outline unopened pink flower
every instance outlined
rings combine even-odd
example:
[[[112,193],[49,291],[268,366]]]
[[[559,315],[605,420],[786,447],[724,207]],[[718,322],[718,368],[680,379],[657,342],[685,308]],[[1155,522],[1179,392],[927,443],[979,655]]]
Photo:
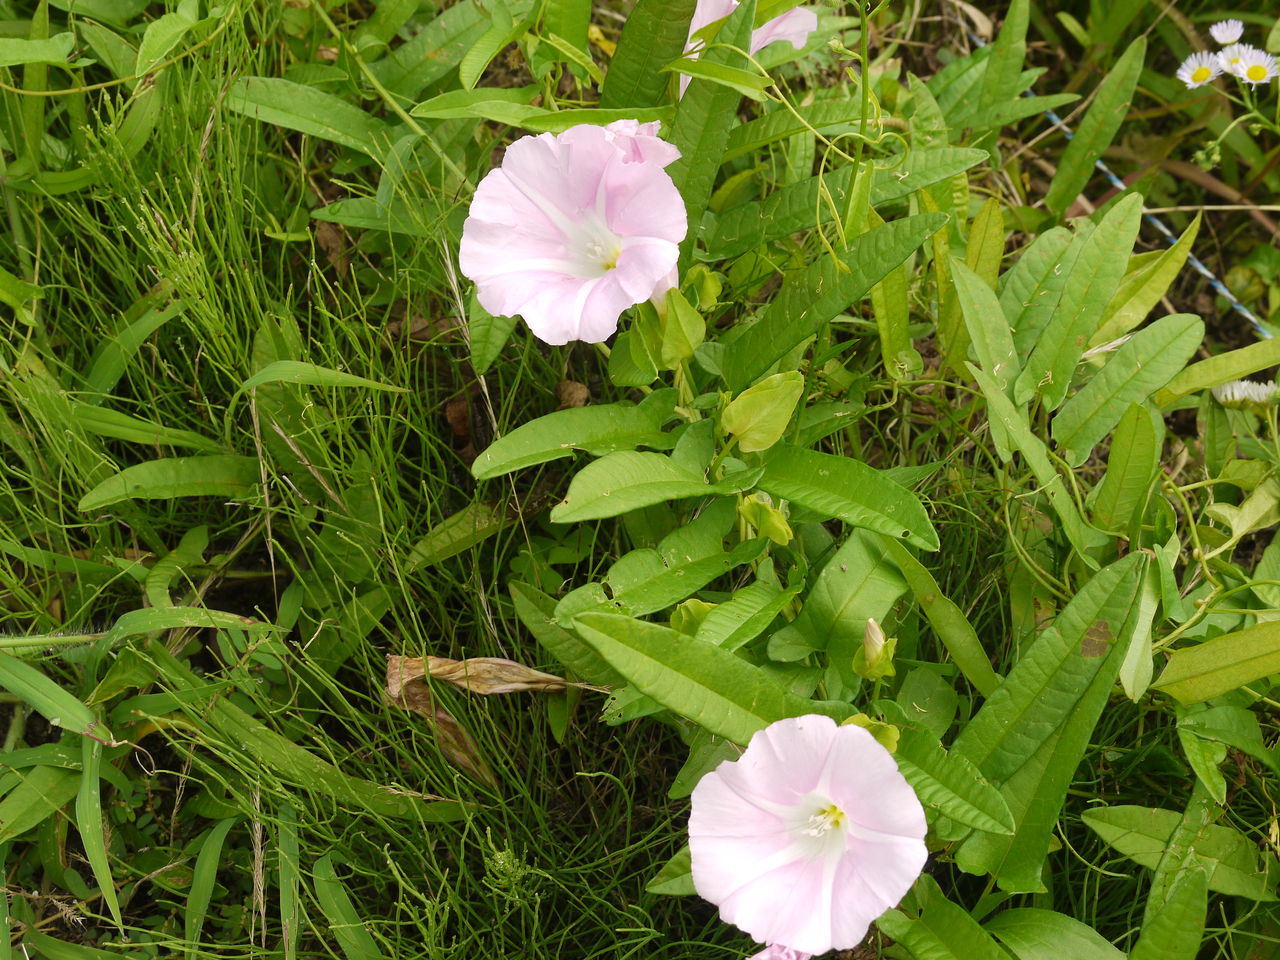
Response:
[[[863,940],[871,922],[900,901],[924,867],[926,822],[922,806],[891,755],[861,726],[838,726],[828,717],[812,715],[778,721],[754,735],[740,759],[723,763],[700,781],[693,793],[689,829],[693,881],[698,894],[720,907],[720,917],[772,948],[756,957],[782,960],[854,947]]]
[[[748,52],[754,54],[769,44],[780,41],[788,41],[797,51],[805,46],[811,33],[817,29],[818,22],[816,14],[811,10],[801,7],[797,7],[768,21],[752,32]],[[694,33],[712,23],[730,15],[739,6],[739,0],[698,0],[689,28],[690,39],[685,52],[695,49]],[[691,78],[682,75],[680,90],[682,96]]]
[[[559,133],[522,137],[507,148],[502,164],[487,174],[477,187],[463,231],[458,261],[462,273],[476,283],[479,303],[493,315],[521,316],[540,340],[557,345],[576,340],[600,343],[615,332],[622,310],[651,298],[660,300],[675,282],[678,247],[688,228],[683,200],[664,167],[679,157],[678,149],[657,137],[658,124],[624,120],[604,126],[578,125]]]

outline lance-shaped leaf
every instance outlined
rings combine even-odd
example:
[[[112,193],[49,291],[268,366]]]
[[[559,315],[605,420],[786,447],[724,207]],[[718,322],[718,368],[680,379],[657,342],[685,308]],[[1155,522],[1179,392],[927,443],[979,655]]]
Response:
[[[481,657],[462,660],[432,656],[416,658],[393,655],[388,657],[388,692],[395,685],[398,690],[409,682],[421,680],[426,677],[445,682],[468,692],[486,695],[526,692],[560,693],[572,684],[560,677],[542,672],[505,658]]]
[[[659,625],[609,613],[586,613],[574,618],[573,625],[581,637],[638,691],[716,735],[745,746],[754,733],[779,719],[819,712],[840,722],[854,712],[847,704],[809,700],[786,691],[759,668],[722,648]]]
[[[1208,823],[1197,830],[1191,844],[1192,851],[1208,872],[1208,890],[1260,901],[1275,901],[1276,866],[1262,867],[1254,844],[1236,829],[1220,824]],[[1172,837],[1184,818],[1179,811],[1128,805],[1087,809],[1082,815],[1082,821],[1116,850],[1143,866],[1155,870],[1167,851]]]
[[[478,455],[471,468],[476,479],[486,479],[526,467],[572,455],[575,450],[583,450],[597,456],[620,450],[630,450],[642,445],[667,450],[674,444],[674,438],[662,432],[661,427],[673,414],[678,394],[674,389],[661,389],[649,394],[639,405],[625,404],[579,407],[554,412],[518,427],[497,440]]]
[[[1163,318],[1136,333],[1112,355],[1088,383],[1064,405],[1053,421],[1052,432],[1055,443],[1065,451],[1067,460],[1073,467],[1083,464],[1095,446],[1118,424],[1131,404],[1145,401],[1150,394],[1170,381],[1194,354],[1204,335],[1204,326],[1198,317],[1188,314],[1175,314]]]
[[[226,455],[210,455],[152,460],[130,466],[101,482],[82,497],[78,505],[80,511],[96,510],[129,499],[172,499],[191,496],[216,496],[226,500],[246,500],[257,496],[261,467],[257,457]]]
[[[926,550],[937,550],[939,542],[922,504],[915,495],[874,468],[854,459],[788,446],[780,446],[771,451],[758,487],[769,493],[804,506],[830,517],[837,517],[850,524],[902,539]]]
[[[1138,37],[1115,63],[1098,88],[1097,93],[1058,162],[1058,168],[1044,199],[1046,207],[1059,215],[1071,205],[1092,176],[1095,163],[1110,145],[1126,115],[1142,69],[1146,48],[1145,37]]]
[[[1048,409],[1055,409],[1064,399],[1075,368],[1104,311],[1120,283],[1137,235],[1141,219],[1142,197],[1135,193],[1116,204],[1086,239],[1066,281],[1061,298],[1015,385],[1015,399],[1020,403],[1039,393]]]
[[[845,200],[854,169],[851,164],[779,189],[762,200],[741,204],[719,215],[714,235],[708,241],[707,257],[721,259],[739,255],[761,244],[820,226],[838,214],[822,198],[830,196],[837,207]],[[874,169],[869,200],[873,207],[906,197],[920,189],[957,175],[987,159],[985,151],[963,148],[941,147],[911,151],[892,167]],[[776,112],[766,119],[781,116]]]
[[[695,0],[638,0],[627,17],[616,52],[611,60],[600,97],[600,108],[645,107],[654,106],[661,102],[671,79],[660,71],[663,66],[681,55],[688,38],[689,27],[695,6]]]
[[[963,756],[947,752],[933,735],[923,730],[907,727],[900,729],[895,757],[902,773],[915,790],[922,804],[955,821],[988,832],[1011,834],[1015,825],[1007,804],[997,789],[984,779],[979,771]]]
[[[718,483],[710,484],[700,475],[683,468],[670,458],[661,454],[619,450],[588,465],[573,478],[564,500],[551,510],[551,521],[565,523],[616,516],[636,509],[671,500],[718,494],[732,494],[753,485],[761,472],[757,469],[728,477]]]
[[[984,928],[1002,942],[1020,960],[1061,960],[1064,956],[1076,960],[1125,960],[1125,955],[1090,926],[1069,916],[1049,910],[1036,908],[1015,908],[1010,910],[1001,910],[984,924]]]
[[[753,324],[726,346],[721,364],[725,382],[733,391],[740,391],[769,370],[778,359],[864,295],[891,270],[913,253],[923,242],[947,221],[943,214],[926,214],[895,221],[872,229],[853,240],[837,259],[825,256],[786,280],[780,292]]]
[[[1111,342],[1140,324],[1163,297],[1183,267],[1198,233],[1203,213],[1198,213],[1175,243],[1166,249],[1133,257],[1130,262],[1130,267],[1089,344],[1090,348]]]
[[[1234,632],[1218,636],[1194,646],[1175,650],[1159,678],[1152,686],[1184,704],[1194,704],[1216,697],[1280,672],[1280,622],[1268,621]]]

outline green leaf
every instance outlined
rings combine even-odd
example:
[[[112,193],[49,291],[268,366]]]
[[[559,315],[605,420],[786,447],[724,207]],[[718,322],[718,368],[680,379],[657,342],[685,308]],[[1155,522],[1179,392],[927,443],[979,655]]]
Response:
[[[225,500],[246,500],[256,498],[261,480],[258,458],[229,455],[211,455],[153,460],[134,465],[103,481],[83,496],[77,507],[83,512],[99,509],[129,499],[171,499],[190,496],[217,496]]]
[[[517,521],[516,517],[505,509],[485,501],[475,501],[436,524],[422,539],[415,543],[406,560],[406,571],[411,572],[426,566],[432,566],[475,546]]]
[[[690,358],[705,339],[706,325],[704,318],[689,302],[677,286],[667,292],[665,300],[666,312],[661,322],[662,334],[660,357],[663,368],[673,370],[682,362]]]
[[[914,916],[901,909],[891,909],[876,920],[877,927],[887,936],[909,951],[918,960],[1007,960],[1007,956],[965,909],[950,901],[943,895],[936,882],[929,874],[923,874],[912,889],[913,896],[920,906],[919,914]]]
[[[688,234],[681,247],[681,263],[685,265],[700,236],[700,227],[736,116],[740,95],[736,89],[695,77],[680,99],[670,133],[671,142],[680,150],[682,156],[667,167],[667,172],[684,199],[689,225]],[[748,49],[756,0],[745,0],[729,16],[717,34],[716,43],[702,53],[701,59],[710,64],[730,65],[742,57],[732,48]]]
[[[970,835],[956,852],[956,862],[965,872],[994,875],[1002,890],[1018,894],[1041,890],[1043,867],[1064,798],[1109,698],[1125,653],[1125,631],[1143,559],[1127,558],[1101,571],[1070,603],[1021,660],[954,743],[953,750],[970,756],[989,779],[1002,781],[1001,790],[1017,826],[1012,838],[982,832]],[[1000,742],[993,750],[980,740],[1003,722],[1019,724],[1018,731],[1001,730]],[[1027,688],[1035,691],[1036,702],[1027,701]]]
[[[661,427],[673,414],[677,397],[675,389],[661,389],[649,394],[638,406],[624,403],[574,408],[555,412],[523,425],[500,438],[480,453],[471,466],[472,474],[478,479],[489,479],[515,470],[572,455],[575,450],[584,450],[595,456],[642,446],[668,450],[675,442],[673,436],[662,432]]]
[[[1143,66],[1146,49],[1146,39],[1140,36],[1126,49],[1099,86],[1095,97],[1058,161],[1057,171],[1044,198],[1045,207],[1059,215],[1072,204],[1093,175],[1095,163],[1111,144],[1126,115]]]
[[[1193,314],[1175,314],[1163,318],[1136,333],[1112,355],[1090,381],[1064,405],[1052,422],[1052,435],[1070,465],[1079,466],[1088,458],[1094,447],[1119,423],[1131,404],[1140,403],[1180,372],[1198,348],[1204,334],[1204,324]]]
[[[1202,702],[1280,673],[1280,621],[1268,621],[1237,631],[1217,636],[1194,646],[1181,648],[1173,651],[1163,672],[1153,686],[1185,705]]]
[[[922,804],[955,821],[980,830],[1011,835],[1015,825],[1007,804],[997,789],[984,779],[979,771],[961,755],[947,752],[936,738],[925,730],[908,728],[900,728],[898,745],[894,755],[904,776],[916,792]]]
[[[1125,960],[1125,954],[1085,923],[1060,913],[1049,910],[1029,907],[1002,910],[984,924],[985,929],[996,937],[1020,960],[1062,960],[1065,956],[1077,960]]]
[[[938,638],[970,684],[985,697],[989,697],[1000,682],[980,639],[960,608],[943,594],[937,582],[925,567],[896,539],[882,536],[879,541],[887,556],[899,569]]]
[[[824,256],[786,280],[780,292],[753,324],[726,346],[721,364],[724,380],[731,390],[740,391],[768,371],[777,360],[863,296],[892,269],[902,262],[947,221],[941,214],[925,214],[887,223],[855,238],[836,260]]]
[[[1122,281],[1089,344],[1090,348],[1108,343],[1137,326],[1165,295],[1187,260],[1201,224],[1202,213],[1198,211],[1196,216],[1173,245],[1155,255],[1142,255],[1131,260],[1130,269]],[[1147,256],[1152,257],[1134,270],[1133,263]]]
[[[1026,34],[1029,22],[1030,0],[1013,0],[1009,7],[999,33],[993,43],[990,56],[986,58],[980,93],[975,106],[977,112],[986,111],[1003,104],[1022,91],[1018,83],[1026,57]],[[957,119],[953,125],[977,125],[968,119]]]
[[[883,473],[855,459],[784,445],[771,450],[759,488],[773,495],[792,501],[830,517],[837,517],[852,525],[903,539],[926,550],[936,550],[940,542],[919,499],[910,491],[889,479]]]
[[[662,626],[610,613],[584,613],[574,619],[574,626],[583,639],[640,692],[718,736],[745,746],[753,734],[777,720],[816,712],[841,721],[854,711],[848,705],[809,700],[786,691],[757,667],[723,649]]]
[[[235,396],[251,391],[264,384],[279,383],[301,384],[326,387],[352,387],[393,392],[407,392],[407,388],[392,385],[319,366],[311,363],[292,360],[277,360],[268,364],[243,382],[237,390]]]
[[[1217,824],[1205,824],[1196,831],[1191,851],[1208,873],[1208,890],[1263,901],[1275,901],[1275,870],[1261,867],[1255,845],[1235,828]],[[1083,822],[1115,849],[1144,867],[1155,869],[1166,852],[1171,838],[1183,818],[1179,811],[1126,805],[1088,808],[1082,815]]]
[[[161,307],[151,307],[144,299],[129,312],[142,308],[141,316],[131,321],[127,327],[105,338],[89,362],[89,370],[85,377],[85,389],[88,394],[106,395],[112,392],[124,373],[130,360],[136,355],[142,344],[162,325],[186,310],[186,303],[181,300],[172,301]]]
[[[180,3],[175,11],[161,15],[148,24],[140,43],[134,70],[134,75],[143,76],[154,70],[170,53],[190,30],[199,24],[197,4]]]
[[[951,266],[957,297],[973,349],[981,366],[1006,393],[1020,371],[1011,330],[995,291],[963,261],[953,256]]]
[[[184,936],[189,945],[186,955],[189,960],[196,960],[200,953],[198,945],[217,883],[217,874],[222,862],[223,845],[228,832],[237,822],[236,818],[228,818],[219,821],[204,834],[193,870],[184,913]]]
[[[1204,868],[1197,863],[1180,872],[1170,888],[1164,903],[1154,915],[1144,923],[1138,940],[1130,952],[1128,960],[1196,960],[1205,930],[1207,911],[1208,878]]]
[[[988,404],[990,418],[1000,420],[1002,428],[1012,444],[1023,456],[1062,522],[1063,532],[1086,564],[1096,568],[1096,562],[1091,557],[1092,550],[1107,543],[1109,539],[1099,531],[1085,523],[1061,476],[1050,461],[1046,444],[1032,431],[1025,409],[1015,406],[1000,389],[999,385],[973,364],[967,363],[967,367],[984,394]]]
[[[483,7],[471,0],[461,0],[426,20],[422,29],[411,39],[393,49],[388,55],[371,64],[368,69],[378,81],[391,92],[409,101],[414,100],[422,89],[446,76],[476,44],[492,24]],[[528,8],[527,3],[509,5],[522,11]]]
[[[47,719],[50,724],[81,734],[92,733],[103,740],[110,740],[110,734],[105,727],[99,724],[95,715],[86,705],[34,666],[0,652],[0,687],[19,697]]]
[[[1056,408],[1063,400],[1086,344],[1097,328],[1098,321],[1119,286],[1140,227],[1143,198],[1136,193],[1119,201],[1106,215],[1084,242],[1065,282],[1062,295],[1015,385],[1015,398],[1020,404],[1039,392],[1048,410]]]
[[[384,955],[366,927],[365,923],[342,882],[338,877],[333,862],[333,853],[324,855],[315,862],[312,873],[315,896],[322,912],[329,923],[330,930],[348,960],[382,960]]]
[[[855,652],[863,647],[867,619],[885,620],[906,585],[893,567],[884,561],[884,551],[873,537],[853,529],[844,543],[825,563],[809,591],[799,615],[770,638],[769,655],[776,660],[798,660],[815,651],[827,651],[829,661],[835,662],[846,687],[857,683],[852,670]]]
[[[7,843],[37,826],[50,816],[54,815],[78,793],[81,775],[79,771],[41,765],[33,768],[23,776],[21,782],[0,800],[0,843]]]
[[[1150,497],[1159,467],[1159,457],[1163,445],[1164,425],[1161,416],[1146,405],[1134,403],[1126,410],[1114,432],[1105,474],[1093,500],[1092,513],[1094,524],[1100,529],[1121,534],[1138,522]]]
[[[42,960],[150,960],[149,954],[143,951],[125,952],[117,949],[109,951],[73,942],[65,942],[47,935],[32,927],[28,927],[23,934],[23,943],[37,949]]]
[[[691,895],[696,894],[691,873],[691,850],[686,842],[645,886],[645,891],[649,893],[672,896]]]
[[[72,401],[71,414],[73,421],[88,434],[154,446],[166,445],[191,448],[209,453],[218,453],[222,448],[221,444],[200,434],[187,430],[168,427],[112,409]]]
[[[517,581],[511,581],[508,586],[517,617],[541,645],[549,651],[563,666],[588,682],[618,687],[625,685],[627,680],[616,671],[587,644],[554,620],[556,601],[530,585]]]
[[[564,500],[552,509],[550,519],[556,523],[567,523],[616,516],[643,507],[671,500],[719,494],[731,494],[750,487],[759,473],[755,470],[711,485],[701,475],[685,470],[669,457],[657,453],[617,451],[589,464],[574,477]]]
[[[457,119],[479,117],[487,117],[486,104],[515,104],[528,106],[541,92],[541,88],[533,84],[516,88],[486,87],[475,89],[457,89],[444,92],[416,105],[409,113],[415,117],[430,119]]]
[[[953,749],[971,759],[989,779],[1005,780],[1016,771],[1073,711],[1106,660],[1113,638],[1119,635],[1136,596],[1143,557],[1134,553],[1100,570],[1063,609],[1052,625],[1045,629],[956,738]]]
[[[224,102],[231,110],[253,118],[324,139],[362,152],[376,159],[383,157],[394,139],[391,127],[359,107],[319,90],[281,78],[259,77],[242,77],[233,82]]]
[[[521,40],[528,32],[532,25],[532,20],[516,20],[511,10],[504,3],[485,7],[490,19],[490,25],[463,55],[458,63],[458,80],[464,90],[473,87],[497,55],[506,47]]]
[[[734,568],[757,558],[764,550],[765,540],[751,540],[739,543],[727,551],[719,549],[706,556],[695,557],[673,556],[668,552],[643,548],[626,554],[613,565],[607,578],[611,588],[608,604],[616,612],[638,617],[657,612],[683,600]]]
[[[732,652],[757,637],[799,593],[801,584],[783,589],[764,581],[756,581],[735,592],[729,600],[715,606],[702,621],[695,634],[697,639],[715,644]]]
[[[277,835],[278,914],[281,926],[281,942],[285,960],[296,960],[301,921],[299,890],[301,879],[297,817],[296,809],[288,803],[282,803],[278,808],[276,821]]]
[[[804,391],[805,377],[797,371],[789,371],[768,377],[739,394],[721,413],[721,424],[725,431],[737,438],[739,450],[745,453],[757,452],[769,449],[779,441],[790,422],[796,406]]]
[[[85,854],[104,901],[111,916],[118,928],[123,928],[118,896],[110,868],[105,838],[103,815],[100,792],[101,761],[103,744],[100,740],[85,736],[82,740],[82,773],[76,799],[76,825]]]
[[[0,67],[10,67],[27,64],[54,64],[65,65],[75,45],[75,35],[69,31],[44,39],[22,39],[6,38],[0,39]]]
[[[144,608],[128,612],[120,616],[103,637],[104,644],[114,644],[128,637],[144,635],[172,629],[230,629],[253,633],[273,632],[279,629],[274,624],[231,613],[203,608],[170,606],[158,608]]]
[[[669,78],[660,72],[662,67],[682,54],[688,38],[688,30],[695,6],[695,0],[638,0],[627,17],[616,52],[611,60],[600,97],[600,108],[650,107],[662,103],[670,82]]]
[[[662,68],[664,72],[673,72],[692,78],[702,79],[728,88],[755,101],[761,101],[766,99],[765,91],[775,82],[766,74],[713,62],[700,57],[696,59],[680,58]]]
[[[1237,379],[1243,378],[1280,363],[1280,338],[1272,338],[1241,348],[1217,355],[1191,365],[1178,375],[1163,389],[1156,394],[1154,401],[1159,408],[1166,409],[1186,395]]]
[[[1043,233],[1024,249],[1015,264],[1001,277],[1000,300],[1002,309],[1013,330],[1016,350],[1020,358],[1029,355],[1042,331],[1059,303],[1067,278],[1083,244],[1083,237],[1075,238],[1068,229],[1057,227]]]
[[[821,202],[824,196],[832,197],[836,206],[846,197],[853,170],[852,165],[843,165],[830,172],[809,178],[775,191],[763,200],[738,205],[718,216],[714,234],[707,242],[707,259],[714,260],[736,256],[764,243],[819,226],[832,218],[832,205]],[[911,151],[892,165],[875,169],[871,185],[870,203],[876,206],[903,198],[918,190],[961,173],[988,158],[983,150],[944,147]]]

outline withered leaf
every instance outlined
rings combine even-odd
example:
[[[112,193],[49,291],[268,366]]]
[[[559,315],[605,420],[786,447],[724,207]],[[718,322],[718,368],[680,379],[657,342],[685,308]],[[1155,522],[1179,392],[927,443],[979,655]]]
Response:
[[[388,656],[385,697],[388,703],[419,714],[427,720],[441,750],[453,764],[475,779],[490,785],[496,785],[496,779],[474,739],[453,716],[435,702],[421,669],[422,659]]]
[[[483,657],[460,660],[430,656],[426,658],[400,658],[405,676],[421,678],[425,674],[473,693],[489,695],[530,691],[548,693],[562,693],[568,685],[563,678],[533,669],[508,659]]]

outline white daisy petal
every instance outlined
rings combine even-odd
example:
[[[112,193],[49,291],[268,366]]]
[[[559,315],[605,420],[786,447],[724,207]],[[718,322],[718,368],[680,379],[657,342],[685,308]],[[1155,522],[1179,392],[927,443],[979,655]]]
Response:
[[[1237,19],[1229,19],[1214,24],[1210,29],[1210,33],[1213,39],[1221,45],[1232,44],[1239,40],[1243,32],[1243,23]]]

